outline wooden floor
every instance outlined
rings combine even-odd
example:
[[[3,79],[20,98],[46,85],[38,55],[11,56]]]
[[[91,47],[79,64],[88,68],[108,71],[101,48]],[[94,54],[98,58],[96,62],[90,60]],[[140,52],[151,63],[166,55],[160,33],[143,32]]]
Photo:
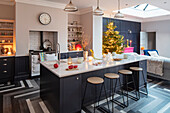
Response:
[[[46,106],[40,98],[39,93],[39,80],[37,79],[35,80],[28,80],[20,81],[16,83],[13,85],[5,85],[1,84],[0,87],[0,113],[53,113]],[[142,97],[140,100],[136,101],[129,99],[129,103],[130,101],[129,107],[123,109],[115,104],[114,103],[114,107],[115,113],[170,113],[170,82],[168,81],[164,81],[153,79],[148,79],[148,84],[149,94],[147,98],[145,95],[141,95]],[[93,110],[93,105],[86,107],[89,109],[87,110],[82,110],[82,113],[84,113],[88,112],[88,110]],[[105,108],[107,108],[105,100],[103,100],[100,105],[104,107]],[[121,101],[122,100],[119,94],[116,94],[116,99]],[[111,102],[109,102],[110,106],[110,110],[111,108]],[[98,111],[98,113],[102,113],[104,112]]]

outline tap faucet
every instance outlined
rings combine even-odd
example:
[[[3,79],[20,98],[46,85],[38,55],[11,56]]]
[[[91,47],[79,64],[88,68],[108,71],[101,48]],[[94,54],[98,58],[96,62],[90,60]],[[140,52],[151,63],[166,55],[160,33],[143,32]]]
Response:
[[[55,51],[56,55],[57,57],[58,55],[58,63],[60,64],[61,57],[60,48],[60,44],[58,42],[56,45],[56,53]]]

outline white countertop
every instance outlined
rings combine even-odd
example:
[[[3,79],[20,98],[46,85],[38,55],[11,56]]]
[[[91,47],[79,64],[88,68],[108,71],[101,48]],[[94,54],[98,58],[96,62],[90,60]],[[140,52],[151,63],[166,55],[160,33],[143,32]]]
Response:
[[[0,58],[13,57],[16,55],[0,55]]]
[[[92,64],[96,62],[101,62],[101,60],[96,60],[92,62],[87,62],[89,61],[84,62],[81,64],[72,64],[74,65],[78,65],[78,69],[80,70],[68,71],[64,70],[67,68],[68,68],[68,64],[66,63],[60,63],[59,67],[56,69],[52,66],[57,62],[55,61],[48,61],[42,62],[40,63],[56,75],[61,78],[64,77],[65,77],[78,74],[84,73],[97,70],[103,69],[111,67],[120,66],[118,65],[123,65],[131,63],[140,61],[148,59],[146,57],[142,57],[138,56],[139,57],[128,58],[130,59],[124,59],[121,61],[114,61],[105,63],[101,63],[103,64],[96,66]],[[77,57],[76,59],[73,59],[73,62],[76,62],[77,61]],[[67,61],[66,59],[65,61]]]

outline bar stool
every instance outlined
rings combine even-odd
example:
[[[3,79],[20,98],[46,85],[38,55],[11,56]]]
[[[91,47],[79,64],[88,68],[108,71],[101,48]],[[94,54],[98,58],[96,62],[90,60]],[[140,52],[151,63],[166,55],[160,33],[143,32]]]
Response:
[[[139,97],[140,99],[140,93],[144,94],[148,96],[147,82],[145,79],[144,74],[143,68],[137,67],[130,67],[130,71],[131,69],[134,73],[135,71],[138,77],[139,76],[139,72],[142,72],[142,76],[144,83],[144,85],[139,87],[138,91]],[[146,91],[147,92],[142,92],[141,93],[140,88],[144,87]]]
[[[96,109],[96,100],[98,100],[98,104],[99,107],[100,96],[99,99],[97,99],[97,93],[96,95],[97,91],[97,85],[101,85],[102,83],[101,89],[101,91],[104,86],[104,88],[105,96],[107,101],[108,107],[109,110],[109,105],[107,97],[106,90],[104,83],[104,79],[99,77],[89,77],[87,80],[85,88],[85,91],[83,96],[82,105],[83,107],[84,100],[86,93],[86,91],[88,83],[92,85],[94,85],[95,91],[95,96],[94,109],[94,113],[95,113]]]
[[[105,78],[110,79],[110,90],[111,90],[110,94],[112,98],[111,100],[112,102],[112,112],[114,112],[114,107],[113,102],[114,102],[120,106],[124,108],[125,108],[125,103],[124,99],[123,90],[121,86],[120,76],[118,74],[114,73],[106,73],[104,76]],[[123,100],[123,104],[120,102],[114,99],[115,91],[116,93],[117,84],[117,80],[119,80],[119,85],[120,87]],[[116,80],[114,90],[113,92],[113,81]]]
[[[121,74],[125,76],[125,83],[126,89],[126,93],[123,94],[126,96],[127,96],[127,100],[126,107],[128,107],[129,103],[128,99],[130,98],[136,101],[139,100],[137,94],[136,86],[135,81],[135,79],[132,73],[132,71],[128,70],[120,70],[118,71],[120,75]],[[127,90],[131,88],[132,87],[127,86],[131,83],[133,83],[134,88],[133,92],[135,90],[136,97],[132,96],[133,95],[128,94],[128,92],[132,92]],[[132,81],[129,82],[127,77],[130,76],[132,77]]]

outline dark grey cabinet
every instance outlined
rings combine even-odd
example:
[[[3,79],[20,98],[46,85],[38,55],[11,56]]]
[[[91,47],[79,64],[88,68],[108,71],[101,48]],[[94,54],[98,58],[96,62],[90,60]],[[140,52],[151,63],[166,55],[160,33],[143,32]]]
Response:
[[[29,62],[29,56],[22,56],[20,57],[15,57],[15,79],[25,79],[30,77]]]
[[[52,106],[50,110],[53,111],[55,111],[55,113],[73,113],[80,112],[81,110],[81,81],[82,83],[81,75],[77,75],[68,77],[60,78],[56,75],[51,72],[43,66],[41,64],[40,69],[41,73],[40,78],[40,93],[41,99],[47,103],[47,107],[50,106]]]
[[[81,75],[75,75],[77,76],[73,76],[65,78],[62,80],[61,89],[63,94],[62,96],[61,94],[62,98],[63,103],[64,101],[62,109],[63,113],[74,113],[78,111],[80,111],[81,107]]]
[[[13,81],[14,73],[14,66],[15,68],[14,63],[14,57],[10,57],[6,58],[8,57],[2,57],[4,58],[0,58],[0,83],[8,82],[8,81],[12,82]]]

